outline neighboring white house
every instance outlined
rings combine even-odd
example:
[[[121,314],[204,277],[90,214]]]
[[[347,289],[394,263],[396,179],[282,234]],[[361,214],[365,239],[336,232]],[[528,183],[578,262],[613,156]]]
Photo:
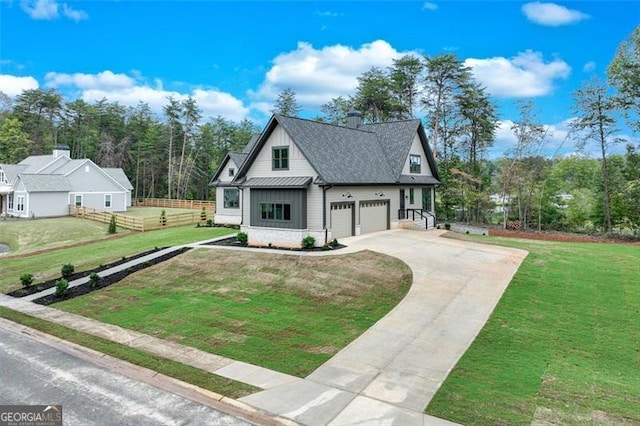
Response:
[[[243,153],[229,153],[213,176],[211,184],[216,187],[216,223],[240,225],[242,231],[247,232],[250,245],[300,246],[302,238],[313,235],[318,246],[337,238],[399,227],[414,221],[424,227],[435,225],[435,186],[440,184],[436,165],[420,120],[410,120],[385,123],[363,124],[361,113],[350,112],[346,127],[278,115],[272,117],[262,133],[250,143]]]
[[[68,205],[87,207],[107,211],[119,212],[126,211],[131,204],[131,194],[132,186],[122,169],[103,169],[88,159],[72,160],[69,155],[69,148],[63,145],[59,145],[54,148],[52,155],[31,156],[16,164],[0,164],[0,213],[20,217],[50,217],[68,215]]]

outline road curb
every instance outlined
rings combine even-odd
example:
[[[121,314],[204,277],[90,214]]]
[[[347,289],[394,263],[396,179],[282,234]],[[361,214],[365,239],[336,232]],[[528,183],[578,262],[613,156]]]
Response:
[[[273,426],[294,426],[299,424],[291,420],[273,415],[244,403],[225,396],[182,381],[147,368],[139,366],[97,351],[6,319],[0,317],[0,329],[27,337],[42,343],[111,371],[148,384],[217,410],[256,425]]]

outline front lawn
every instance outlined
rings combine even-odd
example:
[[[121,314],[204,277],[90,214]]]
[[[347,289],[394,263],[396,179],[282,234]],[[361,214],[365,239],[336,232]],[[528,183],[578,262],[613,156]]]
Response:
[[[522,248],[530,252],[507,289],[491,317],[477,338],[458,363],[426,410],[429,414],[464,424],[637,424],[640,420],[640,288],[640,247],[626,245],[552,242],[475,236],[472,240]]]
[[[8,245],[11,250],[8,255],[22,254],[80,243],[113,237],[113,235],[108,233],[108,224],[87,220],[69,217],[52,218],[32,220],[28,219],[12,220],[0,220],[0,244]],[[129,230],[118,228],[118,235],[129,234]]]
[[[284,255],[213,249],[198,249],[132,275],[119,283],[88,295],[53,305],[58,308],[177,342],[213,353],[302,377],[307,375],[381,318],[402,299],[410,287],[412,276],[409,267],[397,259],[369,251],[352,254],[321,257]]]
[[[72,263],[75,267],[76,272],[90,269],[119,260],[124,256],[129,256],[158,247],[177,245],[204,240],[236,232],[226,228],[196,228],[191,225],[179,227],[169,228],[141,233],[127,233],[126,237],[96,242],[81,246],[69,248],[64,248],[31,256],[19,257],[4,256],[0,258],[0,291],[4,293],[19,288],[20,284],[19,278],[22,274],[29,273],[35,275],[35,283],[43,282],[60,276],[60,269],[63,264]],[[72,219],[81,222],[98,223],[87,220]],[[100,226],[105,227],[105,223]]]

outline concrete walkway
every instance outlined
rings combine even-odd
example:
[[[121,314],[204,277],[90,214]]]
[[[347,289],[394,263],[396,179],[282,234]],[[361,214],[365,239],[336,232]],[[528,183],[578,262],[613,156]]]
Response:
[[[264,390],[239,400],[254,407],[305,425],[377,425],[381,424],[418,425],[443,425],[452,423],[421,413],[457,361],[471,343],[488,318],[526,254],[521,250],[463,242],[439,237],[444,231],[424,231],[396,230],[342,239],[348,248],[333,252],[307,252],[303,255],[321,255],[342,254],[368,249],[398,257],[410,266],[413,272],[413,285],[404,300],[370,329],[306,378],[302,379],[226,358],[119,327],[0,294],[0,305],[190,365],[215,374],[259,387]],[[299,252],[254,249],[262,252],[300,255]],[[220,246],[199,246],[209,241],[184,246],[220,249]],[[143,262],[150,259],[141,258],[130,262]],[[121,270],[131,266],[126,264],[116,268]]]

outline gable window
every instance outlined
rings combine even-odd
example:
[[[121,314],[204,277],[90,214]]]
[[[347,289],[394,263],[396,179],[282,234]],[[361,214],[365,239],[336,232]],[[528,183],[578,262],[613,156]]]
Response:
[[[25,197],[21,195],[16,197],[17,201],[17,211],[24,212],[25,210]]]
[[[291,205],[283,203],[260,203],[260,216],[262,220],[267,220],[290,221],[291,219]]]
[[[14,206],[14,202],[13,195],[8,195],[8,202],[7,200],[8,206],[8,210],[13,210]]]
[[[409,159],[410,163],[410,173],[421,173],[421,157],[422,156],[418,155],[411,154]]]
[[[233,168],[229,168],[228,171],[228,175],[229,177],[233,177],[235,174],[235,169]]]
[[[5,181],[5,174],[3,170],[0,170],[0,183],[4,183]]]
[[[75,195],[75,206],[78,207],[82,207],[82,195]]]
[[[409,191],[409,202],[410,204],[414,204],[415,197],[414,192],[414,188],[410,188]]]
[[[111,194],[105,194],[104,199],[104,207],[106,208],[110,208],[112,203],[112,198]]]
[[[224,208],[239,208],[239,190],[237,189],[224,189]]]
[[[288,163],[288,156],[289,158],[288,151],[289,153],[288,147],[272,147],[272,166],[273,170],[286,170],[289,168]]]

